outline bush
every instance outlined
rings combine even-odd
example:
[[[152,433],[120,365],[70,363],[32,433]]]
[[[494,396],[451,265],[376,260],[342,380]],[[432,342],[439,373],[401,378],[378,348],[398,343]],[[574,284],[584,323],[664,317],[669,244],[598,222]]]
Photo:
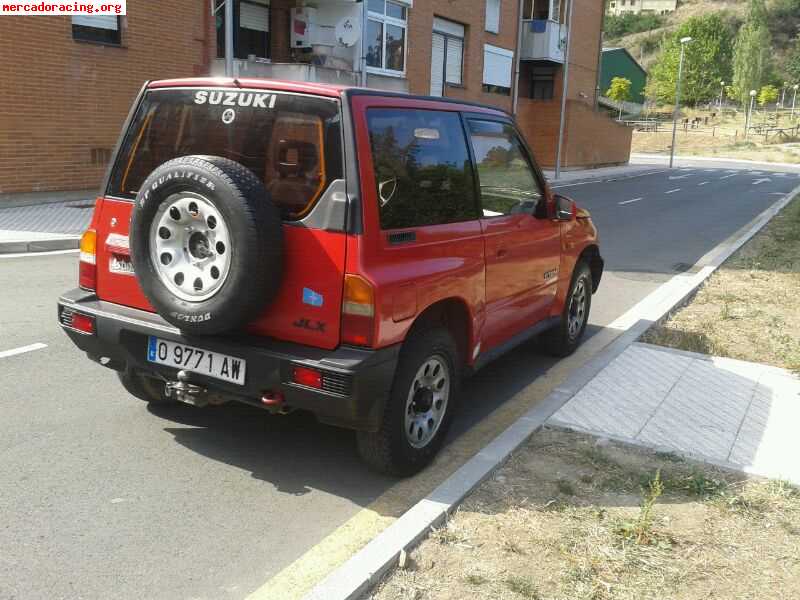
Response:
[[[605,20],[605,32],[609,38],[613,39],[621,37],[629,34],[641,32],[659,28],[665,24],[666,18],[665,16],[649,13],[634,14],[632,13],[626,13],[621,15],[615,15],[607,14]]]

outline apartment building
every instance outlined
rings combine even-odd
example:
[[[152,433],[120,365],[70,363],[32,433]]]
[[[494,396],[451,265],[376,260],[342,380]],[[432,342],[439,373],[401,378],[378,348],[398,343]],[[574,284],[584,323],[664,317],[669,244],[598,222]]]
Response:
[[[663,15],[673,12],[677,9],[677,4],[678,0],[610,0],[608,6],[608,13],[618,15],[626,13],[632,13],[636,14],[643,13],[651,13]]]
[[[516,111],[518,121],[543,166],[555,164],[568,28],[566,0],[444,0],[233,0],[234,74],[241,76],[326,82],[469,100]],[[221,76],[225,72],[224,49],[225,11],[221,0],[173,0],[168,3],[129,2],[127,17],[3,17],[0,23],[0,141],[0,202],[12,194],[92,189],[100,182],[132,99],[145,80],[204,75]],[[624,163],[629,158],[631,133],[596,108],[603,5],[592,0],[575,0],[572,22],[562,165],[566,168]]]

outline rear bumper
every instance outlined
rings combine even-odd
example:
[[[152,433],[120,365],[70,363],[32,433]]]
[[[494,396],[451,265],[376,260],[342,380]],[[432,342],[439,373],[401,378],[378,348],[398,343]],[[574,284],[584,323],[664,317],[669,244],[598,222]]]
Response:
[[[156,314],[102,301],[92,293],[77,289],[64,294],[58,301],[59,323],[73,342],[93,360],[118,371],[131,369],[156,375],[168,381],[176,381],[177,369],[152,363],[146,360],[148,336],[154,336],[241,358],[247,361],[245,385],[229,383],[198,374],[190,373],[190,382],[226,397],[262,407],[261,397],[267,392],[282,392],[287,406],[313,412],[321,422],[361,430],[377,431],[393,379],[399,351],[399,345],[377,350],[369,350],[343,346],[332,351],[262,338],[239,336],[205,338],[186,336]],[[292,367],[299,365],[323,371],[323,391],[290,382]],[[96,320],[95,334],[88,335],[65,326],[61,318],[65,310],[92,316]]]

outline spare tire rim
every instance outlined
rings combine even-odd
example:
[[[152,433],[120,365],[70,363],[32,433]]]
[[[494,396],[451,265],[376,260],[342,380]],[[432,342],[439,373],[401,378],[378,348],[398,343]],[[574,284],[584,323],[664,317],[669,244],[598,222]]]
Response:
[[[191,302],[202,302],[214,296],[224,285],[230,270],[232,251],[228,226],[220,211],[207,199],[198,195],[184,193],[171,196],[160,205],[151,224],[150,235],[151,260],[161,281],[170,292],[179,298]]]
[[[406,438],[411,446],[418,449],[427,446],[435,437],[438,432],[446,413],[450,388],[450,373],[446,360],[438,355],[434,355],[426,360],[419,368],[413,381],[406,401],[404,426]]]

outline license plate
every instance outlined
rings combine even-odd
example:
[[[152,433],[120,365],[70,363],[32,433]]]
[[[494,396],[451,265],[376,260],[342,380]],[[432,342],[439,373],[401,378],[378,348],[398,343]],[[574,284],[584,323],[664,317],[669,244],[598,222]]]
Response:
[[[197,373],[241,385],[245,385],[246,361],[239,358],[186,345],[150,336],[148,341],[147,360],[151,362]]]
[[[109,269],[111,273],[134,276],[135,275],[133,266],[130,258],[116,255],[112,255],[109,260]]]

